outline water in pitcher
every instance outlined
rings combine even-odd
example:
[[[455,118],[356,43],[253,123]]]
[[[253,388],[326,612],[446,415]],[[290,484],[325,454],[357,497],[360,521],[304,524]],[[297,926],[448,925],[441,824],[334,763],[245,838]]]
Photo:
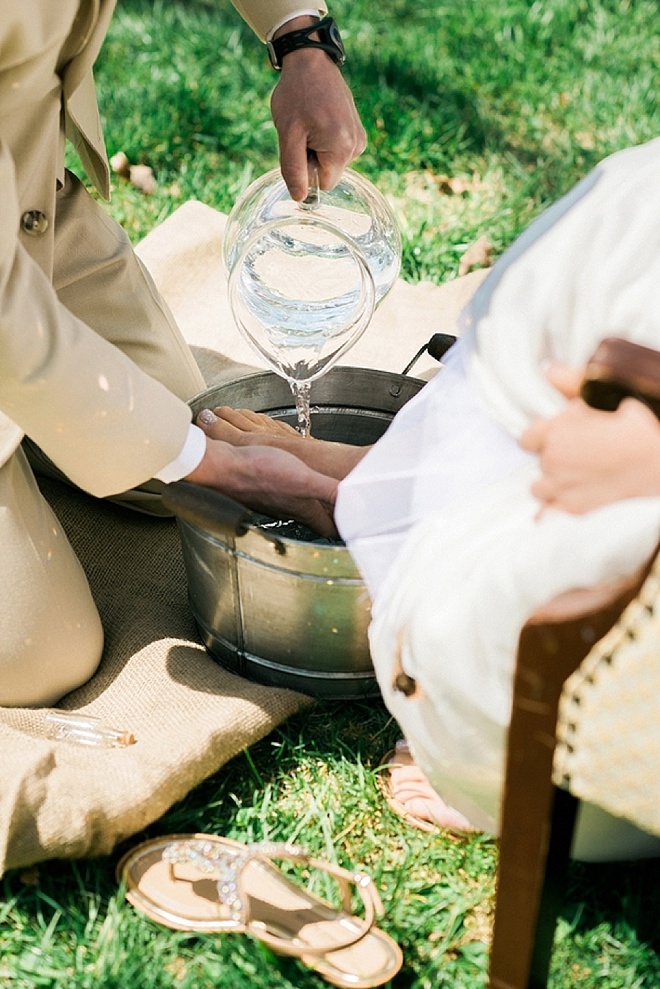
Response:
[[[308,435],[310,384],[333,366],[366,329],[375,307],[396,280],[400,266],[401,242],[393,212],[382,195],[370,182],[348,168],[333,190],[320,190],[313,168],[310,172],[310,195],[302,204],[291,200],[278,169],[257,179],[241,196],[228,217],[223,250],[229,274],[229,299],[238,327],[253,348],[276,373],[287,379],[293,392],[300,431]]]

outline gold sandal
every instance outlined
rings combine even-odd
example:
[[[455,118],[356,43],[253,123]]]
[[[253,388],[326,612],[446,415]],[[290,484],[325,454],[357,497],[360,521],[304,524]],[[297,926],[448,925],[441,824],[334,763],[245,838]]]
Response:
[[[387,934],[373,926],[375,917],[384,911],[372,878],[361,872],[352,872],[308,856],[298,845],[267,842],[249,845],[216,836],[201,834],[175,834],[147,841],[130,850],[117,865],[117,879],[125,885],[126,897],[133,906],[154,921],[172,929],[202,933],[246,933],[265,943],[276,953],[297,957],[333,985],[361,989],[379,986],[393,978],[402,966],[402,950]],[[272,863],[272,859],[291,861],[327,872],[336,880],[343,898],[340,910],[291,881]],[[351,885],[357,889],[364,906],[364,918],[354,916],[351,906]]]

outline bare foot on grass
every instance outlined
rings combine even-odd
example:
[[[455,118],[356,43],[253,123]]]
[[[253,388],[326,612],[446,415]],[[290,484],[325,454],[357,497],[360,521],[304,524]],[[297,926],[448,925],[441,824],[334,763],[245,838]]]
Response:
[[[399,740],[393,753],[389,755],[383,769],[384,783],[386,787],[386,797],[393,810],[416,826],[426,830],[446,829],[463,833],[475,830],[467,819],[459,812],[444,802],[431,786],[428,780],[415,763],[405,740]]]

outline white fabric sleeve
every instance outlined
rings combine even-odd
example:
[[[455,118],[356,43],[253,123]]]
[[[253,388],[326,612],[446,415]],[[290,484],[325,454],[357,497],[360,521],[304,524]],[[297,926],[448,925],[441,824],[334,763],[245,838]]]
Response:
[[[535,418],[551,418],[563,408],[564,400],[545,378],[544,369],[546,361],[556,361],[582,369],[600,341],[609,336],[622,337],[657,350],[660,339],[660,315],[657,302],[660,277],[660,137],[647,143],[615,153],[603,161],[569,193],[538,217],[500,258],[469,303],[467,317],[472,320],[477,345],[470,354],[468,374],[493,417],[517,438]]]
[[[177,457],[154,475],[155,478],[165,483],[169,483],[180,479],[191,473],[200,463],[204,455],[206,447],[206,437],[203,431],[194,424],[190,424],[188,433],[182,449]]]
[[[271,37],[273,31],[294,17],[306,14],[318,15],[323,16],[327,11],[325,0],[317,0],[315,5],[303,8],[298,5],[305,0],[232,0],[232,4],[240,15],[260,39],[264,42]]]
[[[297,17],[304,16],[315,16],[322,17],[322,12],[317,8],[306,8],[294,12],[288,15],[273,26],[267,34],[266,39],[270,41],[277,30],[289,21]]]

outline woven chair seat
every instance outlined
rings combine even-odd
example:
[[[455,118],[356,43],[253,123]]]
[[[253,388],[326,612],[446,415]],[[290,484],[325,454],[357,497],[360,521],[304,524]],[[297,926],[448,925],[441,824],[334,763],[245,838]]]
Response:
[[[596,804],[616,816],[628,819],[644,830],[660,836],[660,793],[658,767],[660,760],[660,555],[639,592],[607,634],[599,640],[573,675],[566,682],[560,701],[553,779],[556,785],[564,787],[581,800]]]

